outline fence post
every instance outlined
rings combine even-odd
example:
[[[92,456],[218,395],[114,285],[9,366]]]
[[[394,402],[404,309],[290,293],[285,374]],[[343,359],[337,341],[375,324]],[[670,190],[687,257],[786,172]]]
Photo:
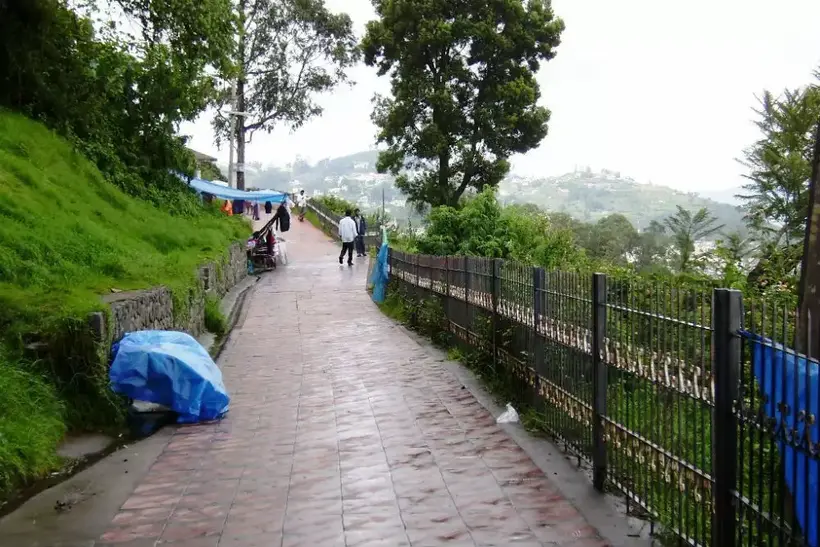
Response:
[[[543,306],[543,283],[545,275],[543,269],[538,267],[533,267],[533,333],[532,340],[533,366],[535,370],[533,390],[533,402],[538,409],[541,394],[540,385],[541,374],[544,368],[545,354],[544,339],[541,332],[541,319],[544,313]]]
[[[449,266],[450,259],[449,255],[445,257],[445,292],[447,299],[448,306],[449,306],[450,288],[450,264]]]
[[[462,259],[464,282],[464,286],[465,316],[467,316],[469,308],[470,274],[469,272],[470,258],[465,255]]]
[[[492,327],[492,355],[493,369],[497,369],[498,353],[497,349],[498,329],[498,316],[499,280],[499,273],[501,269],[501,259],[491,259],[492,281],[491,287],[492,293],[492,319],[491,323]]]
[[[734,493],[737,487],[737,463],[738,457],[737,422],[734,412],[734,405],[739,396],[739,378],[741,355],[741,340],[738,332],[742,325],[742,297],[740,291],[728,289],[714,289],[712,303],[712,372],[715,389],[715,400],[712,416],[712,476],[714,481],[712,535],[712,545],[723,547],[734,547],[736,534],[736,506]]]
[[[603,491],[605,486],[607,474],[607,452],[605,438],[604,418],[607,412],[607,389],[608,385],[607,370],[607,364],[602,358],[602,352],[605,342],[607,318],[607,278],[605,274],[595,273],[592,280],[592,341],[591,347],[593,370],[593,418],[592,429],[593,485],[596,490]]]

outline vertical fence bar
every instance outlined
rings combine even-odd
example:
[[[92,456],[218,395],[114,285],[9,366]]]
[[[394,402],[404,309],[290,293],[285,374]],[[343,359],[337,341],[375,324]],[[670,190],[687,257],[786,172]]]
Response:
[[[607,369],[607,364],[602,358],[602,351],[604,347],[606,332],[607,302],[607,279],[605,274],[595,273],[592,279],[592,337],[591,344],[593,371],[593,416],[592,433],[593,485],[596,490],[603,491],[605,486],[607,473],[607,453],[604,435],[604,418],[607,413],[607,390],[608,386]]]
[[[712,416],[712,474],[714,481],[714,509],[712,517],[712,546],[734,547],[736,543],[736,512],[735,493],[737,486],[738,429],[733,407],[739,395],[738,385],[741,362],[741,339],[739,333],[742,316],[742,297],[740,291],[727,289],[714,289],[713,294],[713,320],[712,367],[715,389],[715,400]]]
[[[490,264],[491,269],[492,311],[492,355],[493,369],[497,371],[498,350],[497,346],[498,334],[498,303],[500,288],[499,276],[501,269],[501,259],[491,259]]]
[[[543,269],[534,266],[532,269],[533,293],[533,322],[535,333],[538,333],[540,318],[542,314],[541,305],[542,301],[541,296],[543,273]]]

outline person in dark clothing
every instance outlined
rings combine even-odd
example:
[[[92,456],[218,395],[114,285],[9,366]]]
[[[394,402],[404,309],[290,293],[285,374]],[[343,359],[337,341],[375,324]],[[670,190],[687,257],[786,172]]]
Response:
[[[273,207],[271,202],[270,201],[266,201],[264,205],[265,213],[269,216],[272,212]]]
[[[358,257],[366,256],[366,252],[364,242],[364,236],[366,233],[366,221],[363,214],[361,214],[359,209],[356,209],[354,215],[354,220],[356,221],[357,231],[357,235],[355,241],[356,252]]]
[[[281,232],[285,232],[289,230],[290,219],[290,215],[287,209],[286,204],[286,197],[280,204],[274,216],[273,221],[273,226]]]

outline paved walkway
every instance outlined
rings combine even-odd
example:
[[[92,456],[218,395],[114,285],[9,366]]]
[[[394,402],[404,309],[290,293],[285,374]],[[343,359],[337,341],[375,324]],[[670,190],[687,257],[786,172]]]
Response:
[[[232,410],[222,423],[179,428],[155,464],[120,510],[100,542],[139,547],[166,545],[170,547],[375,546],[560,545],[564,547],[599,547],[605,543],[477,401],[441,363],[378,311],[364,290],[367,263],[361,259],[351,268],[336,263],[338,248],[312,226],[296,223],[289,235],[290,264],[263,278],[219,361],[232,399]]]

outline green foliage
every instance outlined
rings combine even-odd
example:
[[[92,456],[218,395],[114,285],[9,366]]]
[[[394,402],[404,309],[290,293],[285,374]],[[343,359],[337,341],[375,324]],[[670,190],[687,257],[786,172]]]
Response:
[[[213,208],[194,218],[175,218],[140,200],[131,198],[107,182],[95,167],[43,127],[20,116],[0,112],[0,272],[0,329],[9,340],[28,332],[48,329],[63,318],[78,317],[101,306],[97,297],[112,288],[127,289],[165,284],[177,287],[190,285],[200,264],[220,257],[231,242],[242,239],[248,227],[242,219],[224,217]]]
[[[54,448],[64,436],[65,428],[62,418],[63,406],[53,386],[38,372],[20,363],[13,362],[0,352],[0,414],[3,418],[0,422],[0,500],[25,479],[44,477],[60,463]]]
[[[536,147],[547,134],[548,110],[539,104],[540,90],[535,75],[541,63],[554,57],[565,23],[554,16],[548,0],[499,0],[493,3],[477,0],[469,0],[465,3],[431,2],[420,0],[374,0],[377,19],[368,23],[362,45],[366,64],[377,67],[380,75],[390,74],[392,98],[377,97],[373,119],[379,131],[377,140],[389,147],[379,155],[378,170],[396,175],[396,185],[416,206],[433,205],[457,206],[462,195],[469,187],[478,190],[497,186],[509,170],[508,157]]]
[[[512,259],[540,265],[549,268],[580,266],[585,260],[584,254],[574,245],[572,232],[562,227],[553,226],[544,214],[516,207],[502,208],[495,198],[494,188],[487,188],[473,198],[465,201],[460,209],[444,206],[435,208],[431,211],[426,232],[418,238],[416,245],[420,253],[436,255],[468,255]]]
[[[32,436],[8,445],[0,441],[0,476],[35,477],[58,462],[53,453],[63,429],[106,427],[119,418],[120,403],[107,386],[107,355],[97,346],[85,321],[89,312],[105,309],[100,297],[114,289],[125,290],[164,285],[172,289],[178,315],[186,313],[187,295],[198,287],[196,271],[203,262],[220,262],[231,243],[247,235],[249,228],[243,219],[221,215],[216,208],[200,209],[196,217],[184,218],[170,215],[146,201],[131,197],[105,179],[98,169],[46,127],[16,114],[0,111],[0,354],[0,394],[0,439],[9,434]],[[34,358],[25,347],[35,341],[47,347]],[[33,421],[17,419],[29,415]],[[2,404],[15,407],[7,411]]]
[[[296,129],[312,118],[321,114],[323,109],[315,100],[316,95],[329,91],[347,80],[345,71],[358,60],[358,51],[350,17],[346,14],[334,14],[328,10],[323,0],[241,0],[236,5],[236,16],[239,22],[239,43],[236,55],[238,77],[225,80],[219,102],[220,109],[228,106],[231,100],[231,86],[236,85],[238,111],[249,112],[251,116],[238,118],[242,125],[238,134],[252,133],[258,130],[270,132],[280,123]],[[230,133],[230,119],[220,111],[213,122],[218,139],[227,139]]]
[[[205,299],[204,318],[204,324],[206,329],[210,332],[218,336],[224,335],[228,329],[228,321],[221,309],[221,300],[216,296],[212,294],[208,294]]]
[[[200,174],[203,179],[212,181],[215,180],[227,181],[227,177],[222,173],[218,166],[211,162],[202,162],[199,166]]]
[[[344,215],[349,210],[351,212],[357,208],[355,204],[345,199],[330,195],[324,195],[311,198],[311,201],[315,204],[329,211],[338,215]]]
[[[727,234],[721,239],[716,242],[716,247],[714,251],[714,255],[720,263],[720,283],[722,287],[729,288],[733,288],[742,290],[746,288],[746,276],[744,272],[744,262],[749,256],[753,252],[752,243],[749,238],[745,238],[736,232]]]
[[[820,86],[812,85],[800,89],[786,90],[778,98],[766,90],[761,98],[757,124],[762,137],[746,150],[741,161],[750,171],[745,175],[749,182],[744,187],[745,193],[739,197],[745,200],[749,211],[748,224],[759,244],[759,261],[749,274],[748,281],[751,288],[765,292],[784,283],[796,291],[796,269],[802,255],[802,245],[808,213],[809,194],[808,189],[810,177],[815,133],[820,115]]]
[[[613,265],[623,266],[627,264],[628,257],[635,252],[640,243],[640,237],[637,231],[631,223],[623,214],[611,214],[601,219],[587,230],[587,238],[582,244],[588,251],[590,257]]]
[[[708,237],[720,231],[724,225],[717,225],[717,219],[705,207],[693,213],[679,206],[676,214],[667,218],[665,224],[671,233],[672,241],[677,252],[677,271],[684,273],[689,272],[701,258],[695,251],[695,243]]]
[[[16,0],[0,5],[0,41],[6,53],[0,71],[0,105],[16,110],[41,121],[68,138],[111,180],[127,192],[173,208],[181,214],[197,214],[186,195],[184,184],[172,172],[193,174],[195,160],[175,131],[181,122],[193,120],[205,107],[213,95],[213,82],[206,69],[224,65],[222,47],[230,43],[232,28],[228,0],[206,0],[194,6],[187,2],[122,2],[127,13],[142,21],[146,28],[142,40],[119,36],[112,25],[104,26],[103,39],[96,37],[91,21],[78,12],[94,13],[93,3],[85,10],[73,11],[57,0]]]

